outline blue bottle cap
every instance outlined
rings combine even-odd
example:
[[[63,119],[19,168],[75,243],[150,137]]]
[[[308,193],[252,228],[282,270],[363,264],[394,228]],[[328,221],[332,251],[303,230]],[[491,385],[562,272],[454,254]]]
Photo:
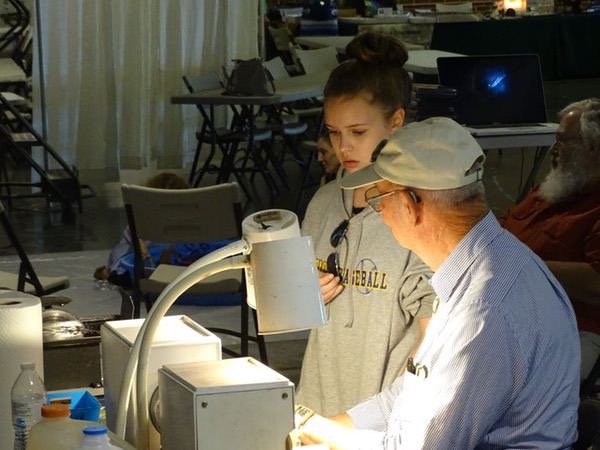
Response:
[[[87,426],[83,428],[83,433],[86,435],[91,435],[89,436],[107,434],[107,427],[103,425],[98,425],[100,426]]]

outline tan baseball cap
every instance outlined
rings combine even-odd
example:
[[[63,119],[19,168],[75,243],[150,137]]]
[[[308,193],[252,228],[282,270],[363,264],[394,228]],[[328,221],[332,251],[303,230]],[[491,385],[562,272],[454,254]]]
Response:
[[[428,190],[438,190],[458,188],[482,179],[483,173],[483,164],[485,157],[479,144],[464,127],[449,118],[441,117],[433,117],[420,122],[412,123],[396,130],[384,144],[373,152],[374,163],[342,178],[339,183],[343,189],[352,189],[386,180],[400,185]]]

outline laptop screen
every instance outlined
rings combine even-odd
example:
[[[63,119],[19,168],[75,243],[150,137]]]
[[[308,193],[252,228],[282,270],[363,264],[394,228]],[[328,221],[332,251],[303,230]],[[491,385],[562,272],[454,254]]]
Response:
[[[547,122],[547,116],[539,60],[537,55],[496,55],[488,56],[441,57],[437,61],[440,85],[457,89],[458,99],[456,110],[458,122],[468,126],[494,126],[528,124]]]

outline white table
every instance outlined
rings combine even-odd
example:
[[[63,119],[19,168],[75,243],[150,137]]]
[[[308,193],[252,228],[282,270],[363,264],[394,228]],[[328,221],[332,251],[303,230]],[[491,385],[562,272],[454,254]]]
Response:
[[[227,181],[232,173],[249,199],[251,199],[251,194],[240,175],[234,166],[233,154],[222,144],[217,143],[213,109],[213,105],[232,105],[236,110],[238,127],[237,131],[243,134],[247,133],[246,153],[258,169],[264,175],[268,185],[275,187],[274,181],[268,170],[266,161],[262,159],[260,152],[254,151],[254,140],[255,122],[254,107],[279,105],[300,100],[321,96],[329,75],[328,71],[320,73],[274,80],[276,94],[268,96],[244,96],[226,95],[223,88],[198,91],[190,94],[175,96],[171,98],[171,104],[197,105],[212,137],[211,142],[211,152],[214,153],[215,149],[219,146],[224,159],[220,169],[219,180]],[[192,168],[192,178],[194,168]]]
[[[455,53],[436,50],[413,50],[408,52],[409,56],[408,60],[404,66],[407,71],[427,75],[437,75],[437,58],[442,57],[464,56],[466,55]]]
[[[558,127],[558,123],[545,123],[538,126],[526,127],[504,127],[482,128],[467,128],[484,150],[495,149],[504,149],[530,147],[536,147],[536,151],[532,167],[524,184],[517,198],[517,202],[523,199],[529,190],[534,184],[542,163],[551,145],[554,144],[556,138],[555,134]]]
[[[395,14],[393,15],[384,15],[373,17],[362,17],[358,16],[352,17],[338,17],[338,22],[344,22],[359,25],[369,25],[390,24],[394,24],[409,23],[409,16],[405,14]]]
[[[312,74],[274,80],[276,90],[274,95],[268,96],[243,96],[225,95],[223,88],[199,91],[189,94],[174,96],[170,99],[172,104],[224,105],[255,105],[260,106],[281,104],[310,98],[322,96],[324,86],[330,74],[324,71],[323,73]]]
[[[555,141],[555,134],[558,127],[558,123],[546,123],[536,127],[505,127],[483,128],[471,128],[467,127],[467,129],[475,138],[484,150],[489,149],[532,147],[550,147]]]
[[[408,53],[408,60],[404,66],[407,71],[427,75],[437,75],[437,58],[441,57],[460,56],[465,56],[457,53],[435,50],[424,50],[422,45],[405,43]],[[311,48],[321,48],[334,45],[339,53],[344,53],[346,45],[355,37],[351,36],[314,36],[312,37],[299,37],[294,40],[299,44]]]
[[[313,49],[328,47],[335,47],[340,54],[344,54],[347,45],[355,36],[308,36],[306,37],[299,37],[295,38],[295,42],[301,46]],[[405,42],[404,45],[407,50],[419,50],[424,49],[424,45],[408,43]]]

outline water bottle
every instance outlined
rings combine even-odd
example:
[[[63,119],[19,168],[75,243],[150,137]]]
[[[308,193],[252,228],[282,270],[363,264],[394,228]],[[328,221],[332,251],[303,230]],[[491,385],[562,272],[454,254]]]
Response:
[[[43,382],[35,370],[35,363],[21,363],[21,371],[14,384],[11,390],[12,420],[15,431],[15,448],[21,447],[24,448],[31,427],[41,420],[41,408],[46,400],[46,393]]]
[[[84,436],[81,445],[77,450],[122,450],[121,448],[110,444],[107,433],[108,431],[106,426],[100,425],[102,426],[88,426],[83,429],[83,434]]]
[[[24,420],[22,417],[18,417],[16,421],[15,428],[15,434],[14,445],[13,450],[26,450],[26,425]]]

